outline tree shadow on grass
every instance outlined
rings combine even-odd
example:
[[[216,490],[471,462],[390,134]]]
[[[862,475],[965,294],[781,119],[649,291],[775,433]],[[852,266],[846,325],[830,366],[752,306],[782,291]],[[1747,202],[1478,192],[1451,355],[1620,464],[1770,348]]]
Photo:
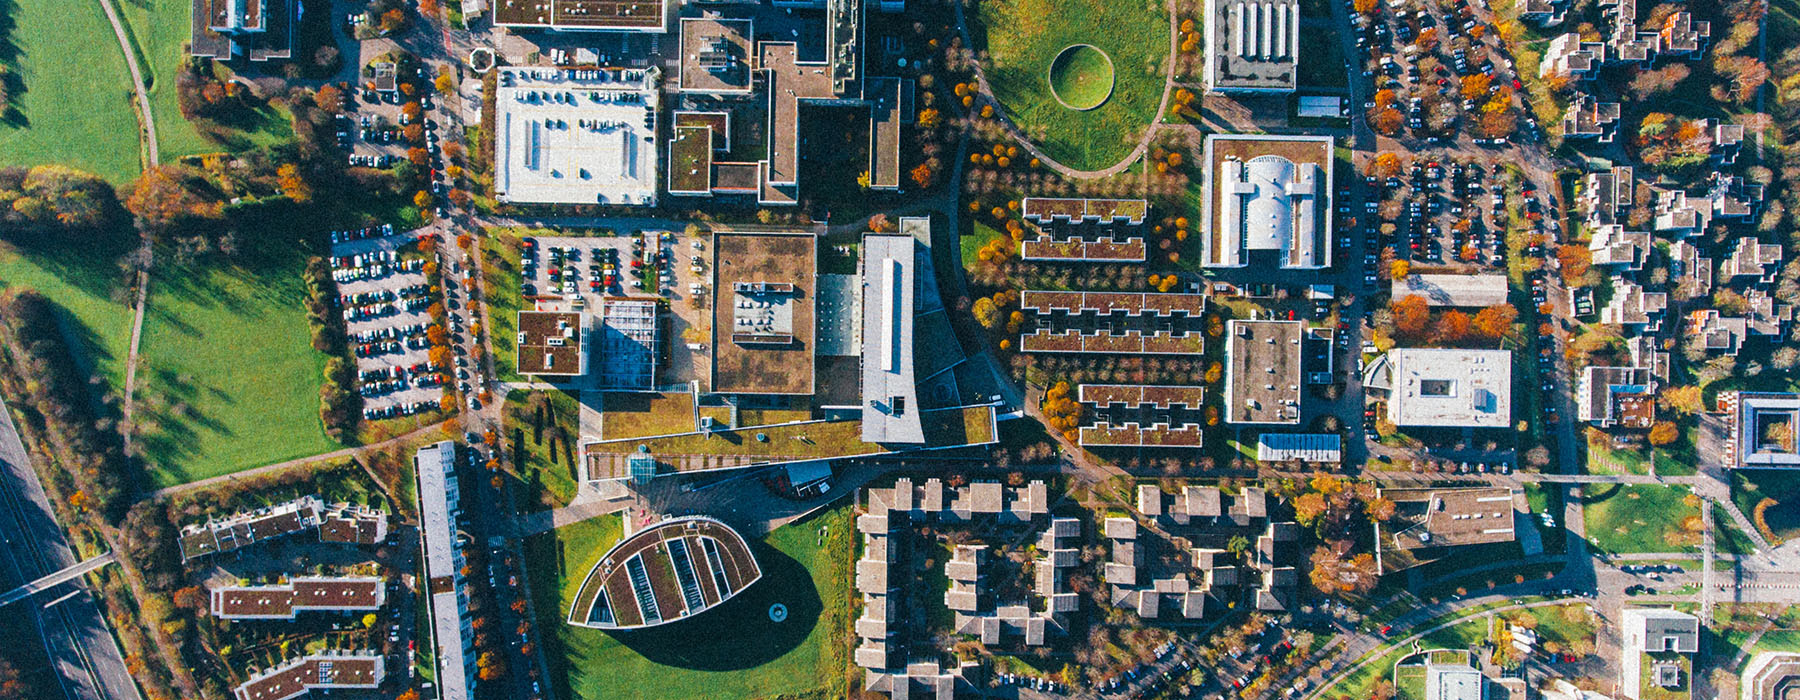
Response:
[[[708,610],[690,619],[640,631],[611,633],[612,637],[649,661],[661,665],[701,671],[729,671],[755,668],[781,657],[801,645],[819,621],[823,604],[808,570],[795,559],[759,540],[751,545],[764,577],[716,609]],[[775,603],[786,606],[787,619],[775,623],[768,614]]]

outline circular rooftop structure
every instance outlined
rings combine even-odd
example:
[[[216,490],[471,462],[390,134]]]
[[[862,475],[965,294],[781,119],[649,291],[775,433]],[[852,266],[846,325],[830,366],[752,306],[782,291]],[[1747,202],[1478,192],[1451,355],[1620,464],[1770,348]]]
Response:
[[[608,550],[588,574],[570,609],[569,624],[603,630],[630,630],[654,627],[689,618],[725,603],[761,578],[762,572],[746,540],[728,525],[710,518],[695,516],[666,520],[624,538]]]

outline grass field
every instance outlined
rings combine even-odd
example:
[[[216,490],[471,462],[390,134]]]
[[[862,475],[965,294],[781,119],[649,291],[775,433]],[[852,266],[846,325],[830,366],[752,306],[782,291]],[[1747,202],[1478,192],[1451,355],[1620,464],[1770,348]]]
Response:
[[[1587,473],[1606,475],[1648,475],[1651,462],[1644,450],[1631,447],[1615,449],[1609,445],[1591,443],[1587,444]]]
[[[1050,68],[1049,83],[1055,95],[1070,107],[1079,110],[1091,109],[1100,105],[1110,96],[1114,83],[1114,69],[1108,57],[1099,49],[1085,45],[1075,45],[1067,48],[1057,55]]]
[[[614,393],[605,397],[602,438],[609,439],[644,437],[692,432],[698,429],[692,395],[684,393],[650,394],[634,394]]]
[[[122,388],[126,358],[128,354],[132,313],[128,306],[113,300],[113,289],[123,286],[115,260],[129,249],[132,238],[122,235],[118,239],[78,250],[73,246],[20,246],[0,241],[0,289],[23,288],[35,289],[59,305],[69,314],[70,328],[83,339],[88,359],[115,390]]]
[[[489,337],[496,339],[514,338],[517,331],[517,316],[523,305],[521,294],[521,263],[517,245],[518,233],[509,230],[493,229],[481,238],[483,273],[483,290],[489,322]],[[492,342],[492,348],[495,371],[501,381],[523,381],[516,371],[516,347],[510,342]]]
[[[695,618],[640,632],[614,634],[567,625],[564,620],[574,594],[598,557],[620,536],[617,518],[609,516],[579,523],[526,539],[532,594],[550,670],[547,680],[561,700],[604,698],[611,700],[705,697],[722,699],[751,698],[846,697],[854,549],[851,508],[839,507],[808,520],[779,529],[751,545],[765,577],[730,601]],[[768,610],[774,603],[785,603],[790,615],[782,624],[769,621]]]
[[[985,71],[990,85],[1006,114],[1023,128],[1049,156],[1073,168],[1092,170],[1108,167],[1128,155],[1147,126],[1155,119],[1162,93],[1169,40],[1168,19],[1157,2],[1098,0],[1016,0],[979,3],[970,23],[976,49],[989,53],[992,65]],[[1048,85],[1050,67],[1060,52],[1074,44],[1091,44],[1111,57],[1115,79],[1112,97],[1096,109],[1076,113],[1058,103]]]
[[[1687,504],[1684,499],[1691,493],[1685,486],[1611,485],[1587,485],[1582,496],[1588,537],[1597,549],[1613,553],[1694,551],[1697,547],[1676,543],[1689,533],[1683,532],[1683,524],[1690,516],[1698,518],[1698,508]],[[1697,533],[1692,537],[1697,546]]]
[[[1714,546],[1719,553],[1747,555],[1755,551],[1754,542],[1747,535],[1737,528],[1722,505],[1711,504],[1714,532]]]
[[[137,118],[131,105],[131,87],[128,68],[102,8],[96,3],[64,0],[0,0],[0,63],[10,74],[15,110],[0,116],[0,164],[17,165],[59,163],[97,174],[118,186],[136,177],[141,168]]]
[[[142,437],[157,486],[177,484],[330,450],[338,446],[326,437],[317,410],[325,356],[311,347],[302,274],[307,250],[300,242],[273,237],[245,245],[246,250],[232,263],[208,261],[185,267],[163,262],[155,270],[140,350],[149,359],[139,383],[150,433]]]
[[[1785,539],[1791,539],[1800,535],[1800,474],[1778,470],[1733,470],[1732,475],[1732,499],[1745,516],[1754,519],[1755,506],[1765,498],[1773,498],[1778,502],[1764,511],[1764,520],[1776,536]]]

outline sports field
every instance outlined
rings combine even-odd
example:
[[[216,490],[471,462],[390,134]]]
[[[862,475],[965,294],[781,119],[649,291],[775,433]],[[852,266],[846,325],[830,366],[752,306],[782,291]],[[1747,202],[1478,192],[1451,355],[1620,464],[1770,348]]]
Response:
[[[526,553],[534,604],[546,654],[550,660],[549,684],[561,700],[612,700],[704,697],[722,700],[785,697],[845,697],[848,667],[850,599],[854,551],[852,510],[843,505],[802,522],[784,527],[751,544],[765,577],[720,607],[689,620],[639,632],[614,634],[567,625],[563,619],[576,591],[595,562],[620,535],[618,516],[603,516],[526,539]],[[777,624],[768,613],[774,603],[786,604],[789,617]]]
[[[17,165],[59,163],[97,174],[118,186],[140,173],[138,125],[131,103],[131,86],[126,62],[102,9],[97,3],[66,0],[0,0],[0,66],[4,66],[15,108],[0,117],[0,164]]]
[[[302,275],[306,250],[296,242],[272,235],[259,249],[244,252],[235,262],[208,261],[190,267],[160,262],[153,277],[141,351],[147,359],[140,396],[152,434],[141,436],[157,486],[177,484],[322,452],[339,447],[325,436],[317,410],[325,356],[311,347]]]
[[[1102,169],[1127,156],[1154,118],[1162,96],[1169,43],[1169,19],[1157,3],[1104,0],[1017,0],[1010,2],[983,2],[969,18],[975,47],[989,52],[992,66],[985,71],[991,88],[1007,114],[1052,157],[1073,169]],[[1058,102],[1049,85],[1052,64],[1065,49],[1076,44],[1090,44],[1110,58],[1113,70],[1112,93],[1103,105],[1087,111],[1073,111]]]

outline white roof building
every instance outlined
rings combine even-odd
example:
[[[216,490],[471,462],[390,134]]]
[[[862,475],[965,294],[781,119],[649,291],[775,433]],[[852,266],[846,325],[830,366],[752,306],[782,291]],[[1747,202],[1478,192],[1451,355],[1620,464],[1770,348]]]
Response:
[[[1486,686],[1485,679],[1479,671],[1465,664],[1445,664],[1431,663],[1426,665],[1426,700],[1483,700],[1486,696]]]
[[[1296,0],[1208,0],[1205,4],[1204,28],[1206,35],[1204,82],[1208,91],[1222,93],[1286,93],[1296,90],[1300,42],[1300,3]]]
[[[420,533],[425,559],[427,586],[430,596],[433,647],[427,647],[427,654],[435,647],[440,700],[466,700],[471,697],[476,673],[472,623],[461,573],[464,557],[457,535],[456,517],[460,512],[460,494],[456,472],[456,444],[451,441],[442,441],[420,449],[414,457],[421,519]]]
[[[925,438],[920,413],[914,369],[915,238],[902,235],[866,235],[863,240],[861,377],[862,397],[862,438],[864,442],[881,443],[924,444]]]
[[[1391,386],[1388,404],[1388,419],[1397,426],[1499,428],[1510,426],[1512,357],[1508,350],[1485,350],[1405,348],[1389,352],[1387,358]]]
[[[1204,209],[1205,257],[1202,264],[1211,267],[1246,267],[1252,251],[1278,251],[1278,267],[1286,269],[1323,269],[1331,266],[1332,244],[1333,139],[1329,136],[1215,135],[1206,138],[1204,158],[1211,187]]]
[[[501,202],[540,204],[586,204],[655,206],[659,184],[656,118],[659,108],[658,69],[606,69],[572,70],[532,67],[497,68],[495,147],[495,194]]]

